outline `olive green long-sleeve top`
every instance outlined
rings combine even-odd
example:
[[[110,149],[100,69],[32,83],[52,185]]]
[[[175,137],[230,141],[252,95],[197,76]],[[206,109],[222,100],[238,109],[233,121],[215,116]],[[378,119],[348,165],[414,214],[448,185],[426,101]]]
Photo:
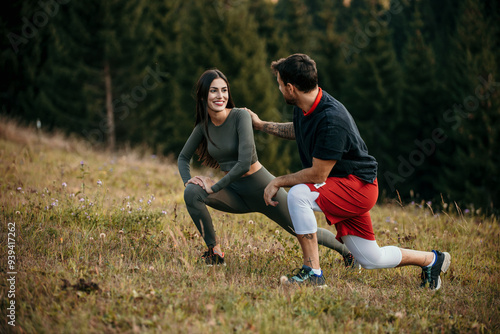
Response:
[[[208,132],[213,143],[207,139],[208,149],[209,154],[219,163],[221,170],[228,173],[214,185],[211,188],[213,192],[217,192],[249,171],[251,165],[258,160],[254,139],[251,117],[249,113],[243,109],[233,108],[223,124],[216,126],[208,119]],[[190,169],[190,162],[197,148],[206,134],[203,124],[199,123],[195,127],[184,146],[178,158],[178,169],[184,184],[191,178]]]

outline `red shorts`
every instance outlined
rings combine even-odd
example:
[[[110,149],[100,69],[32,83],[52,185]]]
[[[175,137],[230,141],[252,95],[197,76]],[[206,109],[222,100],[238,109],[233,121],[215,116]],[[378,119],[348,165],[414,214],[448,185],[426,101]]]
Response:
[[[336,239],[342,242],[341,238],[346,235],[354,235],[369,240],[375,240],[372,223],[370,216],[369,211],[376,203],[378,196],[378,184],[376,179],[373,184],[364,181],[353,175],[349,175],[347,178],[329,177],[323,185],[311,184],[306,184],[313,192],[319,192],[319,197],[315,200],[325,215],[328,222],[331,225],[335,224],[337,232]]]

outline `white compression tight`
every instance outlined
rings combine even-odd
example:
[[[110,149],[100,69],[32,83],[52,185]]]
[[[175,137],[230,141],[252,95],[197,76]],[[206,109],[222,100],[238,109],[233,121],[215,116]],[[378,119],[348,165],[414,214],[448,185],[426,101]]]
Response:
[[[352,235],[342,236],[342,240],[359,264],[366,269],[373,269],[392,268],[397,266],[402,261],[402,255],[401,251],[398,247],[392,246],[379,247],[375,240],[368,240]],[[316,201],[319,196],[319,192],[313,192],[304,184],[299,184],[290,189],[288,195],[288,206],[296,234],[301,235],[315,233],[317,232],[317,222],[313,211],[322,212]]]

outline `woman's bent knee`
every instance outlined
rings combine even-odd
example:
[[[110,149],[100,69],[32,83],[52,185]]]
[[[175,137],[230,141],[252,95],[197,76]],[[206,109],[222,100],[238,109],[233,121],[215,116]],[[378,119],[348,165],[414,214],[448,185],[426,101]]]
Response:
[[[184,192],[184,200],[187,205],[194,203],[198,201],[203,201],[208,195],[204,189],[201,186],[193,184],[188,184],[185,189]]]

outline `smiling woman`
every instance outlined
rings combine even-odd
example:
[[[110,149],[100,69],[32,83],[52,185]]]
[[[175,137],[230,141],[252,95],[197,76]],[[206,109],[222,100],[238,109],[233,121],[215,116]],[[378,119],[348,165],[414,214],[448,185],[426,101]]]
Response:
[[[211,120],[216,126],[221,125],[226,119],[230,109],[226,108],[227,102],[229,97],[228,88],[226,82],[222,78],[218,78],[213,80],[210,87],[207,99],[207,110]]]
[[[198,230],[203,237],[208,249],[201,258],[208,265],[225,263],[224,255],[216,237],[211,217],[207,209],[207,205],[220,211],[240,214],[254,212],[262,213],[274,221],[291,234],[295,236],[287,205],[287,192],[281,188],[275,198],[278,203],[276,207],[266,205],[263,198],[263,192],[268,183],[274,178],[258,160],[254,139],[251,117],[247,110],[236,108],[232,99],[228,80],[220,70],[212,69],[204,72],[197,83],[197,99],[195,127],[178,157],[178,168],[185,186],[184,199],[189,213]],[[217,182],[206,176],[200,175],[192,177],[190,173],[190,161],[195,152],[204,165],[220,169],[227,174]],[[319,243],[337,251],[343,255],[347,266],[352,258],[346,247],[337,241],[332,233],[326,230],[320,230],[318,234]]]

